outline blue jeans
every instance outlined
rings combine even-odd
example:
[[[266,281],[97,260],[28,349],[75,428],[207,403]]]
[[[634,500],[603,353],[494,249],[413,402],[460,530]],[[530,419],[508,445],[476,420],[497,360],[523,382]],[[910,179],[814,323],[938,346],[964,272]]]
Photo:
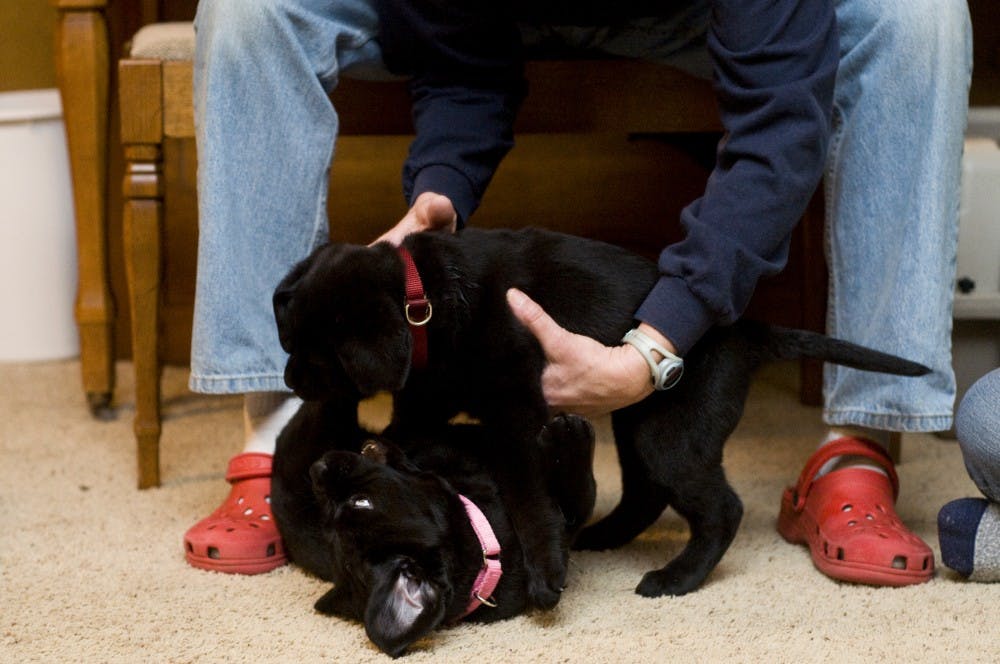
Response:
[[[826,172],[830,278],[829,333],[931,365],[933,373],[923,378],[897,378],[833,367],[827,370],[824,390],[827,422],[897,430],[930,431],[950,428],[955,389],[949,351],[961,156],[971,64],[971,27],[963,0],[919,0],[916,5],[888,0],[839,0],[842,57],[836,92],[836,129]],[[284,354],[279,346],[270,303],[272,290],[291,266],[327,237],[326,187],[338,122],[327,95],[341,76],[386,76],[375,40],[377,18],[369,0],[202,0],[198,8],[195,102],[198,137],[200,240],[190,388],[215,394],[284,390]],[[671,17],[613,29],[524,28],[526,40],[556,34],[573,44],[656,60],[706,76],[711,69],[703,45],[710,3],[694,1]],[[386,229],[372,229],[372,239]]]
[[[956,419],[956,430],[966,467],[970,476],[985,497],[1000,504],[1000,367],[977,380],[965,394],[957,410]]]

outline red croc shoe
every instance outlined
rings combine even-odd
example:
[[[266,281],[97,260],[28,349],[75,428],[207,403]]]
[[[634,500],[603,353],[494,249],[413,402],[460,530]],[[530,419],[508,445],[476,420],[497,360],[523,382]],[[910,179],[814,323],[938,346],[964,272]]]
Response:
[[[838,580],[877,585],[902,586],[928,581],[934,575],[934,555],[928,545],[907,529],[896,514],[894,504],[898,491],[898,480],[892,461],[882,448],[866,439],[841,438],[819,448],[808,461],[796,485],[784,490],[777,529],[788,542],[808,545],[814,565],[826,575]],[[816,479],[815,474],[831,459],[840,456],[860,456],[873,460],[885,469],[889,477],[864,468],[841,468]]]
[[[189,529],[184,537],[186,559],[192,566],[203,569],[228,573],[255,574],[266,572],[285,564],[288,560],[270,508],[270,495],[272,456],[264,453],[243,453],[232,458],[229,463],[226,478],[232,485],[229,495],[219,508]]]

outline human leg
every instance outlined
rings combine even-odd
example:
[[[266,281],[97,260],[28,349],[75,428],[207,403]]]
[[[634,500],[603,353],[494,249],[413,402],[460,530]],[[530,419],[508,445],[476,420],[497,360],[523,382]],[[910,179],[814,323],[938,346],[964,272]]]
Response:
[[[285,355],[279,345],[271,304],[273,289],[292,266],[327,236],[326,202],[327,184],[338,120],[328,96],[344,69],[379,57],[373,36],[378,24],[367,0],[331,3],[314,0],[213,0],[200,3],[196,20],[197,44],[194,83],[199,166],[199,248],[192,353],[191,389],[208,393],[241,393],[261,391],[287,391],[283,378]]]
[[[940,546],[943,564],[974,581],[1000,582],[1000,406],[1000,369],[996,369],[977,381],[964,396],[956,415],[956,431],[969,475],[986,498],[964,498],[953,501],[942,507],[938,518]]]
[[[950,361],[951,305],[957,231],[960,165],[971,63],[969,19],[966,4],[960,0],[901,5],[883,0],[841,0],[836,4],[842,52],[835,94],[834,130],[825,177],[829,270],[828,334],[925,363],[933,372],[921,378],[903,378],[826,365],[824,419],[835,429],[830,443],[851,438],[885,439],[886,431],[935,431],[949,428],[955,387]],[[922,560],[931,550],[921,542],[916,546],[912,535],[891,511],[897,535],[883,543],[898,553],[892,560]],[[856,459],[838,458],[822,448],[816,454],[835,457],[816,475],[832,470],[826,484],[848,483],[849,476],[833,469],[838,461],[854,463]],[[830,493],[848,504],[854,488]],[[885,490],[880,504],[890,510],[895,496]],[[856,556],[867,557],[866,546],[858,545]],[[854,469],[849,472],[854,479],[867,477]],[[869,475],[872,485],[885,481]],[[929,579],[931,571],[913,581]],[[875,573],[869,582],[882,583]],[[790,518],[783,504],[782,519]]]
[[[194,91],[199,162],[199,248],[190,385],[195,392],[245,394],[246,445],[244,452],[231,460],[226,477],[234,486],[221,507],[189,530],[184,539],[189,563],[222,571],[257,573],[285,562],[268,503],[270,462],[276,436],[299,404],[289,399],[283,378],[285,356],[279,344],[271,306],[272,291],[288,269],[327,236],[326,201],[328,176],[338,119],[328,96],[343,71],[377,77],[384,69],[374,37],[378,25],[370,0],[343,0],[333,3],[310,0],[202,0],[196,19],[197,40]]]
[[[933,369],[929,376],[904,378],[826,365],[824,418],[831,425],[852,425],[892,431],[938,431],[950,428],[955,387],[950,362],[951,309],[955,263],[961,159],[971,70],[970,31],[967,7],[963,0],[928,0],[902,5],[886,0],[839,0],[837,14],[841,38],[841,59],[835,94],[834,133],[825,177],[830,278],[828,333],[920,362]]]

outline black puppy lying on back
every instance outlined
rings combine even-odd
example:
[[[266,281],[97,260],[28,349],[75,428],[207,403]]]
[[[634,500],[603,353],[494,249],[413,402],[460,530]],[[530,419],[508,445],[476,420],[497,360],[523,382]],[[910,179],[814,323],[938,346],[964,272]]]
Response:
[[[281,343],[290,356],[284,378],[303,399],[350,400],[382,390],[394,392],[394,421],[409,427],[434,427],[464,410],[495,432],[515,468],[537,466],[535,437],[549,416],[539,380],[546,360],[536,339],[511,315],[504,294],[515,286],[535,300],[564,328],[613,346],[633,324],[633,314],[659,277],[654,263],[611,245],[542,230],[494,231],[468,229],[457,235],[420,232],[405,241],[434,310],[420,330],[408,325],[404,299],[408,279],[402,254],[391,246],[324,245],[295,267],[277,288],[274,302]],[[662,569],[647,572],[636,591],[644,596],[680,595],[699,587],[730,545],[742,516],[742,504],[726,480],[722,467],[722,447],[740,419],[752,373],[763,362],[775,359],[815,358],[861,369],[908,375],[926,374],[924,366],[815,333],[744,322],[711,330],[685,357],[685,374],[679,384],[611,415],[622,471],[623,497],[612,513],[580,533],[576,548],[601,549],[623,545],[639,534],[670,505],[688,521],[692,535],[685,549]],[[518,506],[535,505],[546,510],[540,486],[498,469],[498,483],[513,489],[503,499],[523,546],[532,604],[543,607],[554,605],[564,581],[565,565],[558,551],[532,533],[530,519]],[[410,365],[416,336],[426,334],[429,360],[421,369]]]
[[[329,404],[306,402],[280,436],[274,460],[271,500],[274,516],[292,560],[335,586],[315,604],[318,611],[362,622],[370,639],[393,658],[436,627],[465,618],[484,623],[514,616],[530,608],[521,546],[500,496],[505,490],[494,481],[493,471],[510,462],[499,442],[486,427],[472,424],[444,426],[425,433],[409,435],[392,426],[386,433],[401,444],[395,446],[387,436],[371,437],[351,422],[351,415]],[[593,510],[596,490],[592,472],[594,436],[588,421],[575,416],[560,416],[544,426],[537,440],[547,498],[560,516],[556,522],[544,520],[551,511],[524,504],[519,508],[543,536],[549,538],[566,559],[570,542]]]

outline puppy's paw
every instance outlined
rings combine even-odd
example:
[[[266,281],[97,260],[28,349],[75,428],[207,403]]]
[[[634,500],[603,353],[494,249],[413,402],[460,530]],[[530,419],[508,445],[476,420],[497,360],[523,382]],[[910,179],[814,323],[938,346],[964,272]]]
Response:
[[[538,565],[539,556],[532,557],[536,564],[528,565],[526,570],[528,575],[528,591],[529,600],[534,607],[545,610],[553,608],[558,602],[566,582],[568,556],[561,554],[558,550],[548,551],[549,557],[545,565]]]
[[[671,564],[660,570],[654,570],[646,573],[634,591],[643,597],[680,596],[698,589],[704,580],[704,575],[682,570]]]
[[[562,585],[555,589],[547,583],[539,579],[533,577],[529,580],[528,593],[528,597],[530,604],[536,608],[543,610],[550,610],[556,606],[561,596]]]

